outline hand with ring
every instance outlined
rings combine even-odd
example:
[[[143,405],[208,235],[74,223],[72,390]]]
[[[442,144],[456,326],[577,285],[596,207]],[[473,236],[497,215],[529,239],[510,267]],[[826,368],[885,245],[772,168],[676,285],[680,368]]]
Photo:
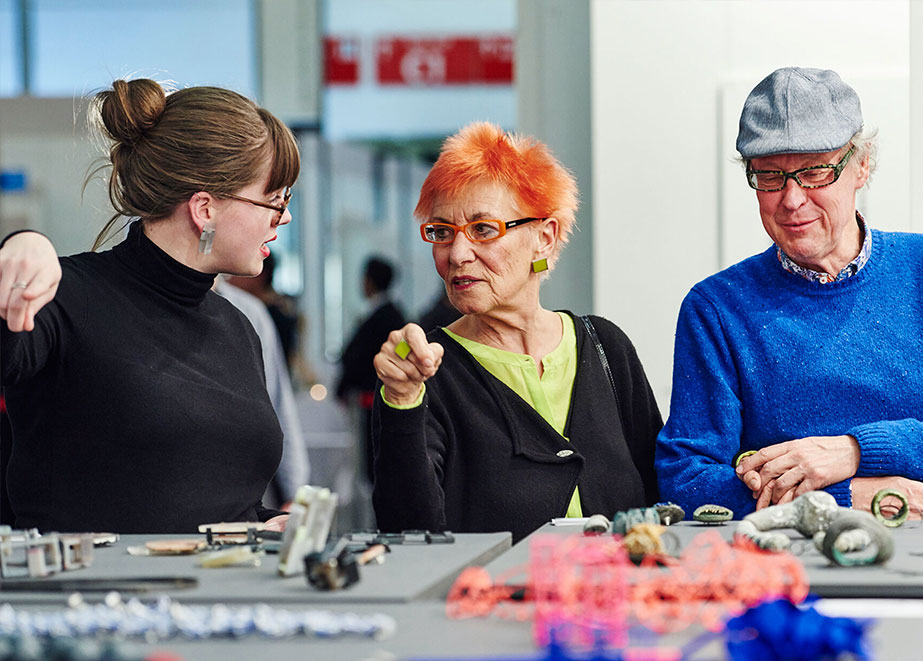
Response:
[[[384,396],[389,403],[400,406],[412,405],[419,397],[424,381],[433,376],[440,366],[444,351],[443,345],[434,342],[428,344],[424,330],[416,324],[410,323],[399,330],[392,331],[373,362],[377,375],[384,385]]]
[[[54,298],[62,275],[60,264],[54,248],[48,238],[36,232],[23,232],[10,237],[0,250],[0,318],[5,319],[10,332],[33,331],[35,316],[42,307]]]
[[[856,438],[846,435],[838,436],[808,437],[766,446],[755,453],[741,458],[736,468],[736,474],[753,493],[757,510],[776,504],[788,502],[805,493],[821,489],[855,475],[859,465],[860,451]]]

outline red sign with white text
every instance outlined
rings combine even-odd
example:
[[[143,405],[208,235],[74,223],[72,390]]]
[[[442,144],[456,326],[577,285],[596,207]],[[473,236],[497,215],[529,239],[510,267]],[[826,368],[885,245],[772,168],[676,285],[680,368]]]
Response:
[[[342,84],[353,85],[359,82],[359,43],[357,39],[337,37],[324,37],[324,84]]]
[[[501,36],[488,38],[469,37],[451,38],[385,38],[377,40],[375,53],[377,82],[384,85],[433,86],[486,84],[508,85],[513,83],[513,62],[514,50],[512,37]]]

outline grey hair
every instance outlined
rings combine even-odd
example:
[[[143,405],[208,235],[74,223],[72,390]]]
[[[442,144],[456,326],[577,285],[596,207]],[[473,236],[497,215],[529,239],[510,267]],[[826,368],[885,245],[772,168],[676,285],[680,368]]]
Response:
[[[869,164],[869,180],[877,167],[878,147],[878,133],[877,129],[870,129],[867,132],[863,126],[857,133],[853,135],[850,141],[856,148],[856,162],[861,163],[867,156]]]

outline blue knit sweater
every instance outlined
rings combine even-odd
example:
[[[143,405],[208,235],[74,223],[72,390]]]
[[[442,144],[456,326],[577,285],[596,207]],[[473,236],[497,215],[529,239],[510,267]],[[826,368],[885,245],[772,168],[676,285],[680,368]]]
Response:
[[[871,231],[873,244],[870,259],[856,275],[835,283],[819,285],[782,269],[774,246],[695,285],[682,303],[676,332],[672,399],[669,420],[657,439],[656,466],[662,499],[676,502],[688,511],[708,502],[729,506],[737,519],[754,510],[752,494],[735,473],[730,461],[737,452],[810,436],[854,435],[862,453],[857,476],[899,475],[923,481],[923,321],[923,235]],[[851,506],[849,479],[826,488],[842,506]]]

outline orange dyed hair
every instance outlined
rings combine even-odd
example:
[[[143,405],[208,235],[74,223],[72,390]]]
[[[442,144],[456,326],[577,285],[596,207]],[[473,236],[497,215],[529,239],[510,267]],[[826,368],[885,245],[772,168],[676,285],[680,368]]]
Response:
[[[437,196],[455,197],[472,184],[487,182],[498,183],[511,191],[522,213],[527,216],[556,218],[558,222],[558,239],[552,259],[556,258],[574,228],[578,203],[577,185],[573,175],[558,162],[545,145],[532,137],[506,133],[498,126],[485,122],[468,124],[444,142],[440,155],[424,182],[414,214],[422,223],[429,220]]]

